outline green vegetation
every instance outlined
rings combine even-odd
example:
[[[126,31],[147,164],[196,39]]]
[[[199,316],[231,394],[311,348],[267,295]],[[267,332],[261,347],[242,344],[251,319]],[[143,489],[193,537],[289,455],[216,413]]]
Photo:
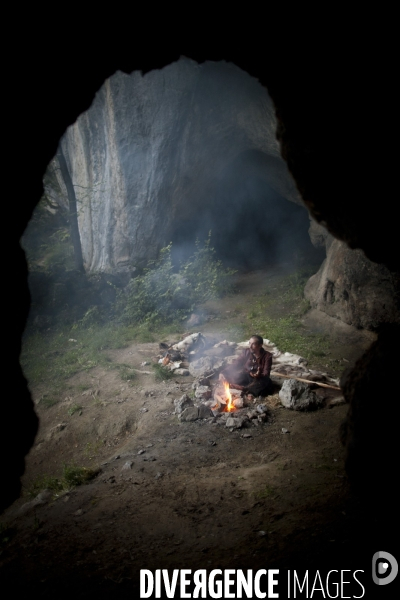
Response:
[[[119,364],[115,366],[118,368],[120,377],[124,381],[131,382],[137,378],[137,374],[135,370],[131,367],[129,365],[123,364]]]
[[[26,493],[31,498],[35,498],[42,490],[47,489],[51,490],[55,496],[62,492],[78,486],[87,483],[99,474],[99,470],[85,467],[78,467],[74,465],[65,465],[63,471],[61,478],[45,475],[40,477],[31,484]]]
[[[211,298],[220,297],[232,290],[231,278],[235,271],[231,269],[225,269],[220,261],[216,259],[215,251],[211,246],[211,231],[203,246],[196,240],[196,250],[190,259],[182,264],[177,272],[172,263],[171,255],[172,243],[162,249],[157,260],[149,262],[143,274],[133,279],[125,290],[119,294],[117,305],[117,311],[123,323],[130,324],[147,324],[150,331],[157,327],[181,322],[187,318],[196,306]]]
[[[152,367],[155,373],[155,379],[158,381],[165,381],[173,378],[174,376],[173,372],[171,370],[164,368],[161,364],[157,363],[156,363],[152,365]]]
[[[71,416],[72,416],[77,412],[81,414],[82,410],[83,407],[75,403],[68,409],[68,415]]]
[[[233,324],[228,328],[231,341],[238,341],[248,338],[255,333],[259,334],[275,343],[282,352],[289,352],[301,355],[313,365],[324,367],[328,366],[331,372],[335,373],[337,369],[337,363],[329,358],[330,348],[330,341],[327,335],[309,333],[300,320],[310,308],[309,303],[304,297],[304,286],[315,269],[310,267],[302,269],[283,277],[276,278],[262,294],[254,298],[251,304],[247,306],[247,313],[241,324]]]
[[[63,472],[63,480],[67,488],[75,487],[89,482],[91,480],[98,474],[98,470],[85,467],[70,466],[66,465]]]
[[[125,290],[118,292],[116,301],[111,312],[107,315],[97,306],[90,307],[81,319],[71,325],[65,320],[49,330],[40,332],[32,328],[25,336],[21,357],[21,365],[30,384],[43,384],[47,386],[47,395],[40,400],[41,404],[49,409],[62,398],[62,383],[74,374],[100,366],[119,369],[121,378],[126,381],[134,379],[136,374],[129,365],[112,366],[104,350],[126,347],[132,341],[144,343],[162,339],[170,334],[182,331],[184,321],[198,304],[210,298],[217,297],[231,290],[231,277],[234,271],[223,267],[222,263],[216,259],[210,235],[202,246],[197,240],[194,255],[177,270],[173,267],[171,256],[171,244],[162,250],[158,260],[150,261],[142,274],[132,280]],[[163,370],[163,379],[168,378],[170,372]],[[162,377],[157,371],[156,377]]]

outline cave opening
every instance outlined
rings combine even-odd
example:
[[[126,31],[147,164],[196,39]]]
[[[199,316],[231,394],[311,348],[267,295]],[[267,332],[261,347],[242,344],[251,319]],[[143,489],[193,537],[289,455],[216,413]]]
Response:
[[[59,555],[61,548],[56,549],[53,544],[53,547],[47,548],[43,548],[42,552],[42,556],[46,556],[46,559],[42,559],[38,560],[37,555],[33,555],[32,562],[32,568],[30,572],[35,574],[35,578],[39,587],[44,585],[43,583],[39,583],[39,581],[43,582],[47,580],[46,586],[50,587],[54,584],[54,590],[59,590],[60,580],[56,581],[56,577],[53,578],[52,571],[58,575],[60,571],[60,565],[57,565],[57,560],[53,557],[58,556],[62,557],[61,552]],[[360,560],[359,555],[357,552],[351,554],[348,545],[348,541],[349,535],[348,536],[347,515],[346,518],[346,527],[343,526],[343,533],[339,532],[337,528],[336,529],[332,526],[329,531],[329,533],[326,537],[323,541],[321,537],[316,538],[316,542],[315,549],[320,541],[325,543],[320,545],[321,548],[330,546],[332,549],[333,545],[331,542],[336,541],[335,547],[337,544],[338,536],[342,536],[343,544],[347,544],[344,548],[348,552],[348,556],[356,556],[358,561]],[[79,568],[77,562],[77,566],[74,565],[69,569],[62,582],[66,586],[69,582],[73,586],[76,578],[77,579],[81,578],[83,582],[88,573],[94,573],[95,569],[97,569],[97,565],[94,566],[90,563],[82,564]],[[63,539],[63,545],[67,548],[66,552],[70,554],[66,554],[64,564],[66,565],[70,564],[69,558],[75,554],[77,545],[76,540],[73,533],[71,536],[71,545],[70,542],[69,535],[67,530],[68,524],[71,520],[70,513],[72,514],[71,504],[68,505],[68,498],[66,498],[65,506],[68,507],[69,512],[68,515],[68,521],[66,518],[65,523],[62,523],[62,527],[65,527]],[[122,509],[120,514],[123,516],[115,526],[115,520],[111,520],[110,521],[110,526],[112,523],[113,527],[109,527],[109,524],[104,523],[100,531],[105,531],[109,529],[113,531],[113,535],[119,535],[118,531],[122,531],[126,532],[127,527],[129,527],[131,519],[126,519],[126,512],[128,509],[128,505],[125,505],[123,511]],[[124,548],[124,544],[126,543],[126,547],[130,550],[135,550],[132,546],[132,540],[134,540],[136,545],[137,541],[142,538],[143,533],[145,533],[145,539],[146,537],[145,526],[146,520],[146,516],[145,514],[143,521],[137,525],[137,531],[130,531],[129,534],[131,544],[130,548],[127,542],[123,540],[122,535],[119,539],[118,542],[121,549]],[[193,543],[193,553],[196,552],[196,556],[191,557],[189,559],[185,558],[186,562],[185,564],[192,564],[191,560],[193,560],[193,564],[198,564],[194,561],[198,560],[197,556],[202,556],[201,552],[202,553],[208,553],[205,558],[211,558],[211,555],[214,559],[213,552],[213,548],[210,552],[209,547],[209,540],[207,540],[207,545],[206,542],[202,542],[202,545],[197,547]],[[319,527],[319,523],[312,523],[310,527],[308,522],[306,522],[307,514],[302,516],[306,518],[301,521],[301,529],[304,531],[303,538],[314,539],[310,536],[314,536],[317,528]],[[280,501],[276,511],[273,515],[274,527],[275,532],[269,531],[268,534],[274,533],[276,536],[276,530],[278,527],[278,536],[281,532],[279,529],[280,524],[284,523],[287,520],[281,516],[284,514],[282,511],[281,501]],[[267,486],[266,488],[265,486],[261,489],[254,489],[254,492],[258,494],[257,500],[261,500],[268,497],[266,504],[271,504],[271,497],[274,501],[274,490]],[[260,522],[256,521],[252,530],[252,536],[245,540],[245,544],[241,539],[240,547],[245,549],[252,548],[252,551],[254,551],[253,558],[259,550],[258,548],[253,548],[251,544],[254,543],[254,533]],[[117,559],[110,558],[114,555],[116,556],[114,552],[110,553],[108,560],[109,561],[105,560],[104,564],[109,563],[114,560],[112,566],[107,573],[107,578],[108,581],[112,581],[112,576],[115,580],[116,573],[118,568],[123,565],[116,565]],[[168,543],[164,540],[172,540],[173,532],[165,530],[162,533],[164,537],[157,538],[157,543],[151,539],[151,543],[155,543],[158,550],[158,541],[162,539],[163,543]],[[37,509],[39,516],[37,520],[35,515],[35,530],[38,528],[43,528],[43,523],[40,518],[41,512],[47,510],[47,507],[45,508],[39,506]],[[180,481],[178,481],[174,491],[178,498],[184,498],[184,489],[179,486]],[[289,540],[285,546],[285,547],[289,548],[289,546],[298,547],[299,539],[299,535]],[[370,514],[368,514],[365,518],[363,530],[367,530],[369,535],[371,527],[370,528],[371,523]],[[82,509],[75,506],[73,510],[74,510],[75,514],[75,524],[82,514]],[[179,539],[175,546],[171,548],[171,554],[176,553],[176,549],[179,543],[182,543],[182,541],[186,537],[185,534],[187,532],[182,532],[182,540]],[[332,467],[332,465],[323,464],[317,465],[313,461],[310,465],[310,471],[317,466],[317,467],[325,468],[329,466]],[[46,531],[44,531],[44,536],[42,533],[43,529],[38,533],[41,537],[41,542],[44,547],[47,544],[46,539]],[[236,554],[236,559],[241,566],[245,564],[245,557],[244,552],[238,558]],[[266,554],[264,549],[262,549],[260,555],[262,557],[262,561],[260,561],[260,566],[265,566],[265,560]],[[182,507],[183,502],[180,502],[179,510],[180,508],[181,512],[183,508],[187,508],[188,515],[193,511],[193,507],[190,505],[186,507]],[[303,548],[299,546],[299,554],[300,550],[304,550],[304,556],[309,556],[310,549],[309,549],[306,544]],[[90,496],[86,498],[88,507],[91,502],[93,507],[98,500],[99,499],[93,498],[91,500]],[[276,558],[276,549],[272,548],[271,554],[267,555],[271,557],[271,564]],[[215,506],[218,506],[222,500],[222,495],[211,508],[209,508],[210,513],[215,510]],[[331,498],[336,498],[338,495],[337,486],[332,487],[332,494]],[[310,513],[318,513],[314,502],[309,509]],[[153,511],[150,518],[147,516],[149,520],[154,518],[156,507],[150,507],[150,511]],[[384,430],[387,438],[394,439],[395,436],[391,436],[387,435],[386,423],[385,427],[381,427],[382,431]],[[300,563],[300,559],[298,557],[296,560],[292,560],[292,564],[297,567]],[[288,562],[287,555],[280,559],[282,560],[282,564],[288,564],[287,560]],[[226,519],[226,514],[231,514],[227,511],[232,509],[231,508],[232,503],[223,516],[222,519],[223,523],[225,517]],[[127,573],[124,572],[119,573],[121,576],[121,580],[117,580],[122,582]],[[288,464],[284,463],[281,468],[286,470],[291,461],[289,459]],[[88,539],[87,542],[87,548],[92,548],[92,541]],[[236,473],[233,470],[236,466],[237,458],[232,464],[232,471],[230,472]],[[140,511],[146,503],[142,501],[138,511],[140,517]],[[320,562],[320,558],[315,559],[315,566],[319,567]],[[152,554],[154,554],[153,546],[150,546],[150,548],[145,548]],[[104,581],[106,578],[102,578],[102,579],[98,586],[105,586]],[[18,427],[18,431],[22,430],[21,426],[21,422],[17,419]],[[173,521],[176,515],[171,515],[171,522],[173,527],[175,523]],[[90,583],[86,582],[89,587],[93,588],[93,578]],[[10,457],[8,462],[14,459],[13,456],[14,453],[9,453]],[[337,514],[344,515],[349,513],[342,512],[338,509]],[[368,461],[368,476],[371,471],[371,467]],[[182,555],[185,550],[189,551],[192,549],[183,547],[182,551]],[[204,442],[204,446],[208,448],[207,444],[210,442],[205,439]],[[226,489],[232,484],[228,481],[226,481]],[[224,530],[217,530],[226,533],[227,529],[232,529],[225,527]],[[343,548],[340,554],[341,558],[340,560],[343,560]],[[284,531],[283,534],[281,539],[287,539]],[[249,566],[254,567],[254,559],[252,564],[249,560]],[[113,549],[113,545],[115,542],[111,542],[109,547]],[[368,436],[368,444],[370,445],[371,436]],[[177,453],[183,450],[181,448],[177,448],[176,451]],[[288,512],[292,511],[293,505],[288,508]],[[246,514],[245,519],[249,519],[252,513],[251,509],[249,518]],[[114,519],[115,515],[115,512],[112,512],[112,518]],[[369,414],[376,414],[372,409]],[[226,456],[221,458],[221,462],[226,459]],[[294,505],[298,498],[293,498]],[[309,429],[313,432],[315,431],[315,427]],[[9,572],[17,572],[17,570],[11,570],[10,568]],[[335,206],[335,210],[337,210],[336,203],[331,204]],[[309,438],[309,431],[305,437],[305,438]],[[389,452],[388,455],[393,456],[393,452]],[[139,484],[138,480],[133,482],[137,485]],[[159,494],[159,490],[155,490],[155,494]],[[365,528],[365,523],[369,523],[369,526]],[[148,567],[150,563],[144,563],[145,566]],[[370,482],[367,476],[364,480]],[[81,540],[79,540],[80,545],[81,544],[85,543]],[[235,548],[234,542],[231,545],[233,550],[234,546]],[[210,473],[207,474],[208,479],[210,479]],[[249,512],[246,509],[243,513],[244,514]],[[261,539],[262,541],[266,538],[257,538],[257,540]],[[118,587],[121,588],[121,583],[118,583]],[[235,497],[239,497],[239,494],[235,494]],[[100,502],[103,502],[103,498],[100,498]],[[266,532],[260,531],[260,535]],[[316,548],[315,554],[317,555],[318,551]],[[232,556],[234,552],[230,552],[230,556]],[[260,450],[265,451],[265,448],[261,448]],[[124,562],[119,559],[118,557],[118,562]],[[285,472],[287,476],[288,474],[287,469]],[[97,523],[93,529],[97,528]],[[129,593],[131,593],[131,588],[129,588]],[[374,428],[374,432],[375,434],[376,425]],[[27,557],[31,556],[28,552]],[[332,144],[329,140],[329,146]],[[69,577],[69,581],[67,581],[67,576]],[[113,502],[117,501],[116,497]],[[239,481],[242,477],[238,477]],[[92,518],[90,514],[88,518]],[[220,554],[216,557],[220,558]],[[150,561],[150,557],[146,560]],[[369,564],[369,562],[365,562],[365,564]],[[127,575],[131,575],[130,571]],[[220,526],[219,523],[215,526]],[[204,465],[204,458],[203,460],[203,467]],[[191,541],[190,537],[187,538]],[[282,436],[286,439],[286,436]],[[188,440],[188,444],[191,440]],[[53,506],[52,510],[55,510]],[[111,512],[110,514],[110,519],[111,519]],[[269,518],[272,515],[268,515]],[[218,536],[219,538],[224,536]],[[359,548],[357,545],[357,551]],[[346,561],[344,564],[347,565]],[[393,424],[395,421],[393,419]],[[285,423],[286,427],[288,425]],[[308,487],[309,491],[311,489]],[[56,509],[58,508],[56,504]],[[77,509],[75,512],[75,507]],[[199,514],[201,511],[199,509]],[[377,547],[381,544],[379,543]],[[358,545],[361,546],[361,543]],[[12,582],[15,584],[15,581]],[[88,440],[88,444],[90,443]],[[53,455],[51,458],[53,459]],[[204,512],[206,512],[206,508]],[[46,515],[46,519],[48,518]],[[277,436],[278,438],[278,431]]]
[[[267,90],[256,80],[233,64],[208,62],[201,65],[182,58],[160,71],[126,74],[118,71],[103,84],[89,109],[69,127],[60,141],[58,152],[49,165],[44,180],[46,211],[29,225],[23,237],[30,264],[36,263],[30,274],[33,305],[40,312],[52,312],[62,305],[84,314],[94,305],[102,306],[115,297],[107,282],[123,287],[172,241],[171,257],[176,270],[194,253],[197,239],[202,244],[211,231],[211,245],[224,265],[240,272],[307,266],[315,273],[326,256],[324,246],[314,247],[309,234],[310,219],[280,152],[276,136],[276,117]],[[65,225],[56,229],[61,214],[80,235],[69,234]],[[46,223],[48,240],[41,240],[40,222]],[[93,277],[99,277],[105,285],[92,288]],[[78,253],[82,268],[72,265]],[[48,253],[39,257],[38,246]],[[45,272],[52,260],[51,275]]]

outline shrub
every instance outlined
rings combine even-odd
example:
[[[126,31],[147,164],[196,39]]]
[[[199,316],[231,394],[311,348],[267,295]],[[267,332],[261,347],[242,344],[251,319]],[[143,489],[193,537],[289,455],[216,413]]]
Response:
[[[149,262],[143,274],[133,279],[124,291],[120,292],[116,307],[122,321],[127,324],[138,323],[146,323],[150,328],[182,320],[188,317],[197,305],[204,302],[210,298],[220,297],[232,290],[231,278],[235,271],[231,269],[225,269],[221,261],[216,259],[215,251],[211,246],[211,231],[203,246],[196,240],[196,250],[191,258],[181,265],[176,273],[171,258],[172,243],[161,250],[159,258]]]
[[[87,483],[97,475],[99,471],[95,469],[92,469],[84,467],[70,466],[66,465],[64,468],[63,479],[65,483],[65,487],[73,487],[81,485]]]

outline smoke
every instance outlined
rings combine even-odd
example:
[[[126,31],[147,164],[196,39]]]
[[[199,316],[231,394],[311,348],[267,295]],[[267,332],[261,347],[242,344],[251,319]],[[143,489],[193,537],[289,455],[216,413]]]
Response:
[[[212,164],[209,165],[209,178],[206,188],[206,195],[200,196],[190,217],[176,221],[172,238],[173,246],[172,256],[175,262],[183,260],[192,253],[196,239],[203,240],[212,232],[212,245],[215,249],[218,257],[228,266],[243,270],[251,270],[284,264],[298,264],[305,259],[311,262],[320,263],[325,257],[312,246],[308,233],[309,219],[307,210],[302,206],[288,200],[270,185],[271,171],[274,167],[269,157],[260,153],[249,152],[241,155],[218,176],[213,173]]]

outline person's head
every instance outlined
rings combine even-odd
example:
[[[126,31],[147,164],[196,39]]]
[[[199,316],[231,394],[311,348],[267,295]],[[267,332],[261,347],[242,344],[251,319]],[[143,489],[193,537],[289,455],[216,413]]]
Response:
[[[253,335],[250,339],[249,341],[249,345],[252,352],[255,352],[259,351],[262,346],[263,342],[263,338],[261,336],[257,335]]]

